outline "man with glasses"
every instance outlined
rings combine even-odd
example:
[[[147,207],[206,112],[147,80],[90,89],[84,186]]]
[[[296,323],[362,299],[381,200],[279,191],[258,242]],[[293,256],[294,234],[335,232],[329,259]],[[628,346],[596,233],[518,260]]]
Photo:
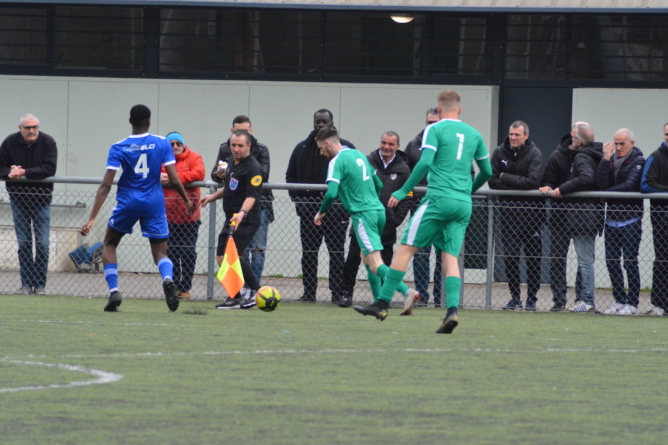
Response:
[[[576,299],[574,305],[569,309],[573,312],[595,312],[594,298],[595,282],[594,260],[595,256],[595,237],[603,230],[603,209],[598,198],[569,198],[563,196],[575,192],[596,190],[596,171],[603,156],[602,144],[594,142],[594,131],[587,123],[578,122],[571,128],[571,133],[563,137],[561,143],[551,155],[543,175],[542,187],[538,189],[544,194],[551,194],[553,201],[549,220],[551,253],[550,278],[554,304],[550,311],[565,311],[567,300],[567,288],[566,267],[569,245],[572,238],[578,259],[578,273],[580,277],[576,278]]]
[[[50,206],[52,198],[53,183],[7,182],[6,186],[10,197],[10,204],[19,248],[18,252],[21,284],[17,294],[30,294],[45,295],[49,256]],[[19,132],[9,135],[0,146],[0,176],[4,179],[43,179],[55,175],[57,164],[57,144],[51,136],[39,131],[39,120],[33,114],[27,114],[20,118]],[[33,254],[33,231],[35,240],[34,256]]]

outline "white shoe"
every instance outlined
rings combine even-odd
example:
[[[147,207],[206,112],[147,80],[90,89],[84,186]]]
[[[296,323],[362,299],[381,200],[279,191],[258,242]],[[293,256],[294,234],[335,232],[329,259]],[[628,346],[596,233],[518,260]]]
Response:
[[[404,297],[404,311],[399,315],[407,316],[412,314],[412,308],[415,302],[416,302],[420,299],[420,295],[417,291],[413,289],[409,289],[406,293]]]
[[[580,301],[569,309],[569,311],[578,313],[585,312],[595,312],[595,307],[584,302]]]
[[[646,312],[642,315],[653,316],[664,316],[664,310],[658,307],[654,306],[652,310]]]
[[[618,314],[619,312],[624,306],[623,304],[616,302],[613,305],[602,313],[606,314]]]
[[[625,304],[617,313],[620,315],[636,315],[638,314],[638,310],[636,307],[629,304]]]

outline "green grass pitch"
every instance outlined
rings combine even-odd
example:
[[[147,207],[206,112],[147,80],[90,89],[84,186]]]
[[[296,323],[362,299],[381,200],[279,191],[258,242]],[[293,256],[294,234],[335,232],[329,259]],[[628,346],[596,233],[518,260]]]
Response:
[[[459,326],[452,335],[436,335],[444,310],[416,309],[411,317],[400,317],[394,308],[384,323],[335,306],[282,304],[273,314],[256,309],[224,311],[214,309],[214,303],[183,302],[177,313],[169,313],[163,300],[125,300],[117,313],[103,313],[104,300],[64,297],[0,296],[0,443],[11,444],[512,444],[665,444],[668,431],[668,323],[668,318],[620,317],[587,314],[517,313],[461,310]]]

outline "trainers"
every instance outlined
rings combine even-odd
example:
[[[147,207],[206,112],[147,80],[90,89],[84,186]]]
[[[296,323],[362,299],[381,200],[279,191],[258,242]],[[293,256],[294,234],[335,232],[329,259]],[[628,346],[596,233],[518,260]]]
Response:
[[[33,291],[31,287],[25,286],[23,286],[15,292],[18,295],[29,295],[33,293]]]
[[[256,301],[255,296],[249,289],[250,296],[247,298],[243,299],[243,300],[240,304],[240,308],[243,309],[248,309],[252,308],[256,306]]]
[[[122,301],[122,296],[119,291],[114,291],[116,292],[111,293],[107,304],[104,309],[105,312],[116,312],[118,307],[121,305]]]
[[[458,325],[458,315],[457,308],[453,307],[448,309],[446,316],[443,321],[443,322],[439,328],[435,333],[440,333],[451,334]]]
[[[595,312],[595,308],[594,306],[581,301],[572,306],[569,310],[570,311],[575,313],[590,312]]]
[[[638,311],[637,307],[634,306],[629,304],[625,304],[617,313],[617,314],[622,315],[637,315]]]
[[[618,314],[618,313],[624,306],[623,304],[616,302],[603,312],[605,314]]]
[[[47,295],[45,288],[34,288],[33,293],[33,294],[38,295],[43,295],[41,296]]]
[[[306,303],[315,303],[316,301],[315,297],[311,298],[310,298],[306,296],[303,296],[298,299],[297,298],[297,302]]]
[[[176,294],[180,299],[190,300],[191,297],[189,292],[185,291],[181,292],[182,291],[177,291]]]
[[[233,298],[228,297],[226,301],[224,303],[217,305],[216,306],[217,309],[239,309],[241,306],[242,301],[244,301],[242,297],[238,296],[239,297]]]
[[[522,304],[521,300],[514,298],[510,300],[506,306],[502,307],[503,310],[514,310],[518,309],[521,310],[522,308]]]
[[[565,303],[561,302],[556,302],[550,310],[551,312],[555,312],[564,311],[565,309]]]
[[[348,308],[352,306],[353,302],[351,297],[342,297],[338,303],[338,305],[339,307]]]
[[[646,312],[642,315],[651,316],[662,316],[666,315],[664,310],[658,307],[654,306],[653,309]]]
[[[407,316],[412,314],[412,308],[415,303],[420,300],[420,295],[417,291],[413,289],[409,289],[406,293],[404,297],[404,309],[400,315],[403,316]]]
[[[378,301],[369,306],[361,307],[363,306],[354,306],[355,311],[364,315],[371,315],[375,316],[378,320],[383,321],[385,320],[388,314],[389,303],[388,303],[383,300],[378,300]]]
[[[535,300],[527,299],[524,310],[527,311],[536,311],[536,302]]]
[[[173,280],[168,278],[163,281],[163,288],[166,300],[167,305],[170,311],[174,312],[178,309],[179,305],[179,298],[176,294],[175,287]]]

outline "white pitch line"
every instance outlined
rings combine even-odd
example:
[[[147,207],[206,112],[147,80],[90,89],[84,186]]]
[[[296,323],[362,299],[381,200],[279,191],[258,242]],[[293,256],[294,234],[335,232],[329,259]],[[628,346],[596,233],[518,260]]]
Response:
[[[93,325],[111,325],[134,326],[150,326],[157,327],[155,326],[163,327],[168,325],[166,323],[156,324],[137,323],[125,322],[101,322],[79,321],[73,321],[51,320],[35,320],[21,319],[17,322],[26,323],[38,323],[65,324],[70,324]]]
[[[568,348],[554,348],[547,347],[540,349],[520,350],[493,348],[418,348],[396,349],[326,349],[320,350],[302,349],[280,350],[245,350],[189,352],[172,352],[168,353],[160,352],[126,353],[100,354],[71,354],[59,355],[55,357],[68,359],[103,358],[141,358],[164,357],[202,356],[258,355],[336,354],[364,354],[419,353],[453,353],[460,352],[508,354],[545,353],[614,353],[628,354],[645,353],[663,353],[668,352],[668,348],[628,349],[618,349],[614,348],[604,349],[588,348],[584,349]],[[5,356],[1,360],[40,358],[45,359],[48,355],[30,355],[26,356]]]
[[[77,387],[87,386],[97,384],[107,384],[119,381],[123,378],[123,375],[74,365],[33,362],[3,359],[3,362],[26,365],[30,365],[64,369],[70,371],[86,373],[97,377],[97,379],[85,381],[77,381],[64,384],[57,384],[34,386],[30,386],[10,388],[0,388],[0,393],[10,393],[24,391],[28,391],[48,389],[55,389]]]

